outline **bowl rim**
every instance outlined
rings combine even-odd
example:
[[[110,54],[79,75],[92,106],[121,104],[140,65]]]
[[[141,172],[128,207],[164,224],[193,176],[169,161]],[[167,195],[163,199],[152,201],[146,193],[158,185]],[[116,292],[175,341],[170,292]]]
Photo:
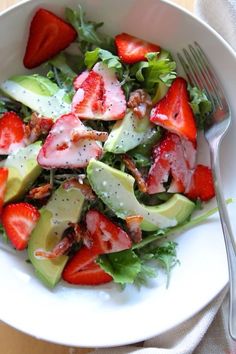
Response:
[[[186,14],[198,22],[206,28],[221,41],[224,45],[231,53],[235,58],[236,60],[236,50],[226,41],[222,35],[218,32],[209,24],[205,21],[199,17],[193,12],[192,12],[179,4],[175,3],[170,0],[158,0],[158,1],[166,4],[171,7],[175,8],[178,11]],[[40,0],[23,0],[6,8],[5,10],[0,11],[0,20],[2,16],[8,15],[8,13],[10,13],[14,11],[19,7],[24,6],[28,3],[34,1],[36,5],[36,3]]]
[[[161,3],[167,4],[170,7],[174,8],[181,13],[189,16],[195,21],[199,23],[216,37],[224,46],[231,54],[236,61],[236,52],[228,42],[212,27],[206,22],[194,14],[194,13],[178,4],[174,3],[170,0],[157,0]],[[4,16],[6,16],[11,13],[15,11],[20,7],[24,7],[29,3],[34,1],[35,7],[40,0],[23,0],[16,4],[12,5],[6,9],[0,12],[0,20]],[[194,316],[198,313],[209,304],[210,301],[214,301],[217,296],[222,292],[225,291],[225,287],[228,285],[224,285],[221,290],[218,294],[216,294],[214,298],[209,300],[208,304],[203,304],[202,308],[198,309],[200,310],[191,315]],[[8,324],[22,333],[26,333],[27,335],[34,336],[33,334],[24,332],[23,330],[16,325],[16,326],[9,322],[0,319],[4,323]],[[39,338],[39,339],[53,343],[62,345],[66,345],[70,346],[70,343],[59,343],[54,340],[44,339]],[[85,348],[86,346],[80,345],[81,348]],[[101,347],[102,346],[96,346]]]

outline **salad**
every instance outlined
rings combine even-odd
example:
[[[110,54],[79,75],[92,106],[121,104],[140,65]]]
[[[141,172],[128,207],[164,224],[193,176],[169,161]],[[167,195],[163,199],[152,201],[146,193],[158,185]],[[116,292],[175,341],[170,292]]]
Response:
[[[157,274],[158,267],[164,268],[169,278],[170,271],[177,262],[176,243],[167,238],[170,234],[183,231],[204,220],[213,213],[215,209],[194,218],[192,214],[215,195],[211,168],[197,163],[197,134],[208,122],[211,105],[204,93],[196,87],[190,87],[184,78],[178,76],[174,59],[168,50],[127,33],[121,33],[112,38],[100,32],[101,23],[88,22],[79,6],[77,10],[66,8],[64,20],[45,8],[38,9],[31,22],[23,63],[26,68],[34,71],[21,75],[15,75],[0,84],[0,225],[4,242],[9,242],[18,251],[27,250],[29,263],[35,268],[35,274],[51,289],[62,279],[69,283],[79,285],[98,285],[113,281],[122,285],[129,284],[142,285]]]

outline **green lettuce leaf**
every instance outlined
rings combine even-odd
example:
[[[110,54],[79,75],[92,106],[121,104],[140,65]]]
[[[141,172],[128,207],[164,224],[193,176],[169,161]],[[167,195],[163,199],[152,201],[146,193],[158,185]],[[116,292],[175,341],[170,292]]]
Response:
[[[65,77],[70,77],[68,78],[74,79],[77,75],[71,68],[68,64],[67,61],[65,53],[62,53],[62,52],[56,56],[49,61],[48,63],[53,66],[60,70],[63,75],[64,73]]]
[[[210,101],[208,99],[204,91],[196,87],[192,87],[188,84],[188,89],[190,97],[190,103],[194,114],[196,118],[197,127],[200,129],[204,129],[205,127],[209,122],[209,115],[212,111],[212,105]]]
[[[172,241],[166,241],[161,244],[157,246],[153,247],[148,246],[143,248],[138,251],[138,255],[141,261],[142,266],[140,272],[135,280],[135,284],[139,286],[140,285],[147,283],[148,279],[156,276],[158,268],[163,268],[167,276],[167,282],[166,286],[168,287],[172,268],[178,263],[176,252],[177,243]]]
[[[142,61],[138,63],[133,65],[131,69],[131,75],[135,77],[137,81],[142,82],[144,87],[151,95],[155,94],[159,83],[163,83],[167,86],[170,86],[172,82],[176,77],[176,73],[175,71],[176,67],[176,63],[172,59],[169,52],[163,51],[160,53],[156,52],[147,54],[147,61]]]
[[[95,47],[99,47],[107,49],[114,49],[114,40],[108,36],[102,35],[96,31],[104,24],[102,23],[97,23],[85,20],[85,15],[80,5],[77,10],[73,10],[69,8],[66,8],[65,13],[66,20],[74,27],[77,32],[78,36],[78,40],[80,47],[81,52],[84,53],[88,50],[90,50]]]
[[[122,70],[122,65],[120,61],[119,57],[113,54],[109,51],[101,48],[97,48],[92,51],[87,51],[85,54],[85,64],[89,70],[90,69],[96,64],[96,62],[100,60],[105,63],[108,67],[109,68],[113,68],[118,74],[121,77],[123,69]]]
[[[124,284],[133,283],[141,270],[141,262],[138,256],[131,250],[126,250],[121,252],[100,256],[97,262],[101,267],[102,269],[113,277],[114,282],[124,285]]]

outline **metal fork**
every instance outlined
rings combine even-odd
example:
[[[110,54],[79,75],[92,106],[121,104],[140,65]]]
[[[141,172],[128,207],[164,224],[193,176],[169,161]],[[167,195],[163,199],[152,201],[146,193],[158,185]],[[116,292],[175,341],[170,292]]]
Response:
[[[212,110],[211,119],[204,131],[205,137],[208,143],[210,151],[211,165],[214,179],[216,198],[218,204],[220,219],[224,236],[228,263],[230,292],[229,290],[229,320],[228,318],[229,333],[233,340],[236,340],[236,242],[233,235],[225,201],[223,196],[219,160],[219,150],[222,139],[225,135],[229,128],[231,120],[230,108],[228,104],[219,80],[213,68],[201,47],[196,41],[193,45],[189,45],[187,49],[183,49],[183,54],[178,53],[177,55],[191,86],[196,86],[205,92],[212,105]]]

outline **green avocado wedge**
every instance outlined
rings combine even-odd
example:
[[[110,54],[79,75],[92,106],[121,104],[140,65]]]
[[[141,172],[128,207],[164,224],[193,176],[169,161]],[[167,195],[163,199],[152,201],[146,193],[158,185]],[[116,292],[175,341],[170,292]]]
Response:
[[[104,145],[104,150],[108,152],[112,152],[116,154],[124,153],[134,148],[140,144],[144,140],[146,133],[150,130],[152,126],[148,116],[141,118],[136,117],[132,110],[128,110],[124,118],[116,122],[111,131],[107,140]]]
[[[87,168],[87,175],[90,183],[93,189],[106,205],[120,218],[124,219],[128,216],[135,215],[141,215],[144,219],[141,225],[142,230],[147,231],[154,231],[161,228],[173,227],[185,221],[191,214],[195,208],[195,204],[185,197],[179,194],[175,194],[166,202],[157,206],[146,206],[140,203],[136,198],[134,192],[134,178],[130,175],[113,168],[99,161],[92,159]]]
[[[17,101],[23,104],[41,115],[55,119],[62,115],[71,112],[71,100],[65,90],[61,89],[54,83],[47,78],[36,74],[34,75],[30,75],[14,76],[3,82],[0,86],[1,91],[5,94]]]
[[[8,167],[8,177],[5,197],[4,202],[8,202],[17,200],[24,195],[40,174],[42,170],[37,161],[37,156],[41,147],[41,142],[37,142],[26,147],[21,148],[14,153],[10,154],[6,159],[0,162],[0,167]]]
[[[28,247],[28,255],[31,262],[35,269],[35,272],[39,279],[50,288],[53,288],[59,281],[63,270],[68,259],[68,256],[61,256],[54,260],[40,258],[35,256],[35,251],[38,249],[42,249],[48,251],[52,250],[55,245],[59,242],[64,232],[69,226],[70,223],[75,223],[79,221],[84,201],[84,197],[78,188],[65,189],[62,184],[54,193],[48,203],[40,211],[41,216],[36,226],[31,235]]]

